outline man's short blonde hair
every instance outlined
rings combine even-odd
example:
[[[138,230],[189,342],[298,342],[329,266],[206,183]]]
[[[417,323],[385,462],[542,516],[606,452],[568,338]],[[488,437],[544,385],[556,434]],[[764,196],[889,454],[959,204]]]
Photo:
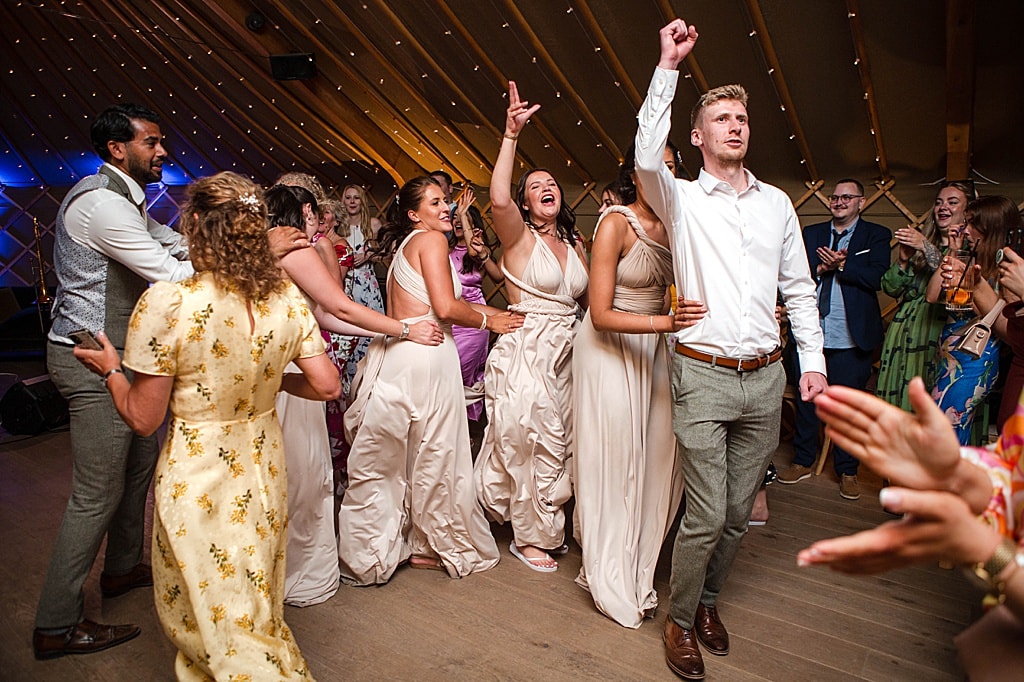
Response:
[[[691,115],[691,129],[695,129],[704,109],[717,102],[723,100],[734,100],[739,102],[746,108],[748,100],[748,93],[742,85],[736,84],[730,84],[717,87],[710,90],[703,94],[692,110]]]

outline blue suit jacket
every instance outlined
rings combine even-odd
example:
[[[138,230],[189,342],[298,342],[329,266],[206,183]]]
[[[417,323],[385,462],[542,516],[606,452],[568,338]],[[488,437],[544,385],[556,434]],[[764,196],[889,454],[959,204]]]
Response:
[[[835,272],[842,291],[848,325],[852,339],[860,349],[867,351],[877,348],[883,340],[883,326],[878,296],[881,278],[891,264],[891,231],[884,226],[858,219],[847,252],[847,258],[842,272]],[[817,254],[818,247],[829,247],[831,240],[830,221],[807,226],[802,232],[812,276],[818,281],[817,268],[821,261]]]

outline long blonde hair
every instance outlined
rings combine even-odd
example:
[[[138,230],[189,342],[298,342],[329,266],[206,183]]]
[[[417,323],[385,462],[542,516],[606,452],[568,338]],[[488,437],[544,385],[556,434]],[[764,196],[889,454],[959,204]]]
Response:
[[[248,300],[264,299],[282,287],[283,282],[280,271],[271,252],[267,235],[267,210],[261,188],[251,181],[233,172],[223,172],[200,179],[191,184],[187,191],[187,204],[182,211],[181,230],[188,241],[191,260],[197,272],[211,272],[218,285],[232,289]]]
[[[359,226],[363,236],[364,243],[374,239],[372,227],[372,216],[369,205],[367,193],[362,186],[355,184],[346,185],[342,192],[342,202],[344,202],[344,196],[350,189],[354,189],[359,193],[360,203]],[[345,225],[350,228],[351,224],[349,219],[349,215],[346,208],[345,215]],[[340,235],[348,237],[350,232]]]

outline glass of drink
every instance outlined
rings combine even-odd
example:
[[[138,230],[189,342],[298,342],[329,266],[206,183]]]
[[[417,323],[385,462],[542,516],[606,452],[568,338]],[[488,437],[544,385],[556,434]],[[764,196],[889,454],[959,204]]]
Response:
[[[962,270],[958,267],[954,267],[953,276],[949,286],[945,291],[945,309],[954,312],[964,312],[973,310],[973,294],[977,275],[974,266],[974,253],[970,250],[961,249],[952,251],[947,256],[962,264]]]

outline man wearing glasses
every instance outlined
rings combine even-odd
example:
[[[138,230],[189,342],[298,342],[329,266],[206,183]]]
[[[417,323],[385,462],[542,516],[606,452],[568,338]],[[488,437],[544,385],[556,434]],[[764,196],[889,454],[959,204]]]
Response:
[[[807,226],[802,233],[812,274],[816,280],[819,315],[824,337],[824,350],[830,384],[864,389],[870,377],[874,352],[883,340],[883,327],[877,294],[882,276],[891,263],[890,230],[881,225],[862,220],[859,216],[865,205],[863,184],[853,178],[838,181],[830,200],[831,221]],[[778,476],[781,483],[794,484],[810,476],[818,451],[819,422],[812,403],[798,400],[793,464]],[[834,450],[834,467],[840,483],[840,496],[856,501],[860,495],[857,478],[858,460],[837,446]]]

